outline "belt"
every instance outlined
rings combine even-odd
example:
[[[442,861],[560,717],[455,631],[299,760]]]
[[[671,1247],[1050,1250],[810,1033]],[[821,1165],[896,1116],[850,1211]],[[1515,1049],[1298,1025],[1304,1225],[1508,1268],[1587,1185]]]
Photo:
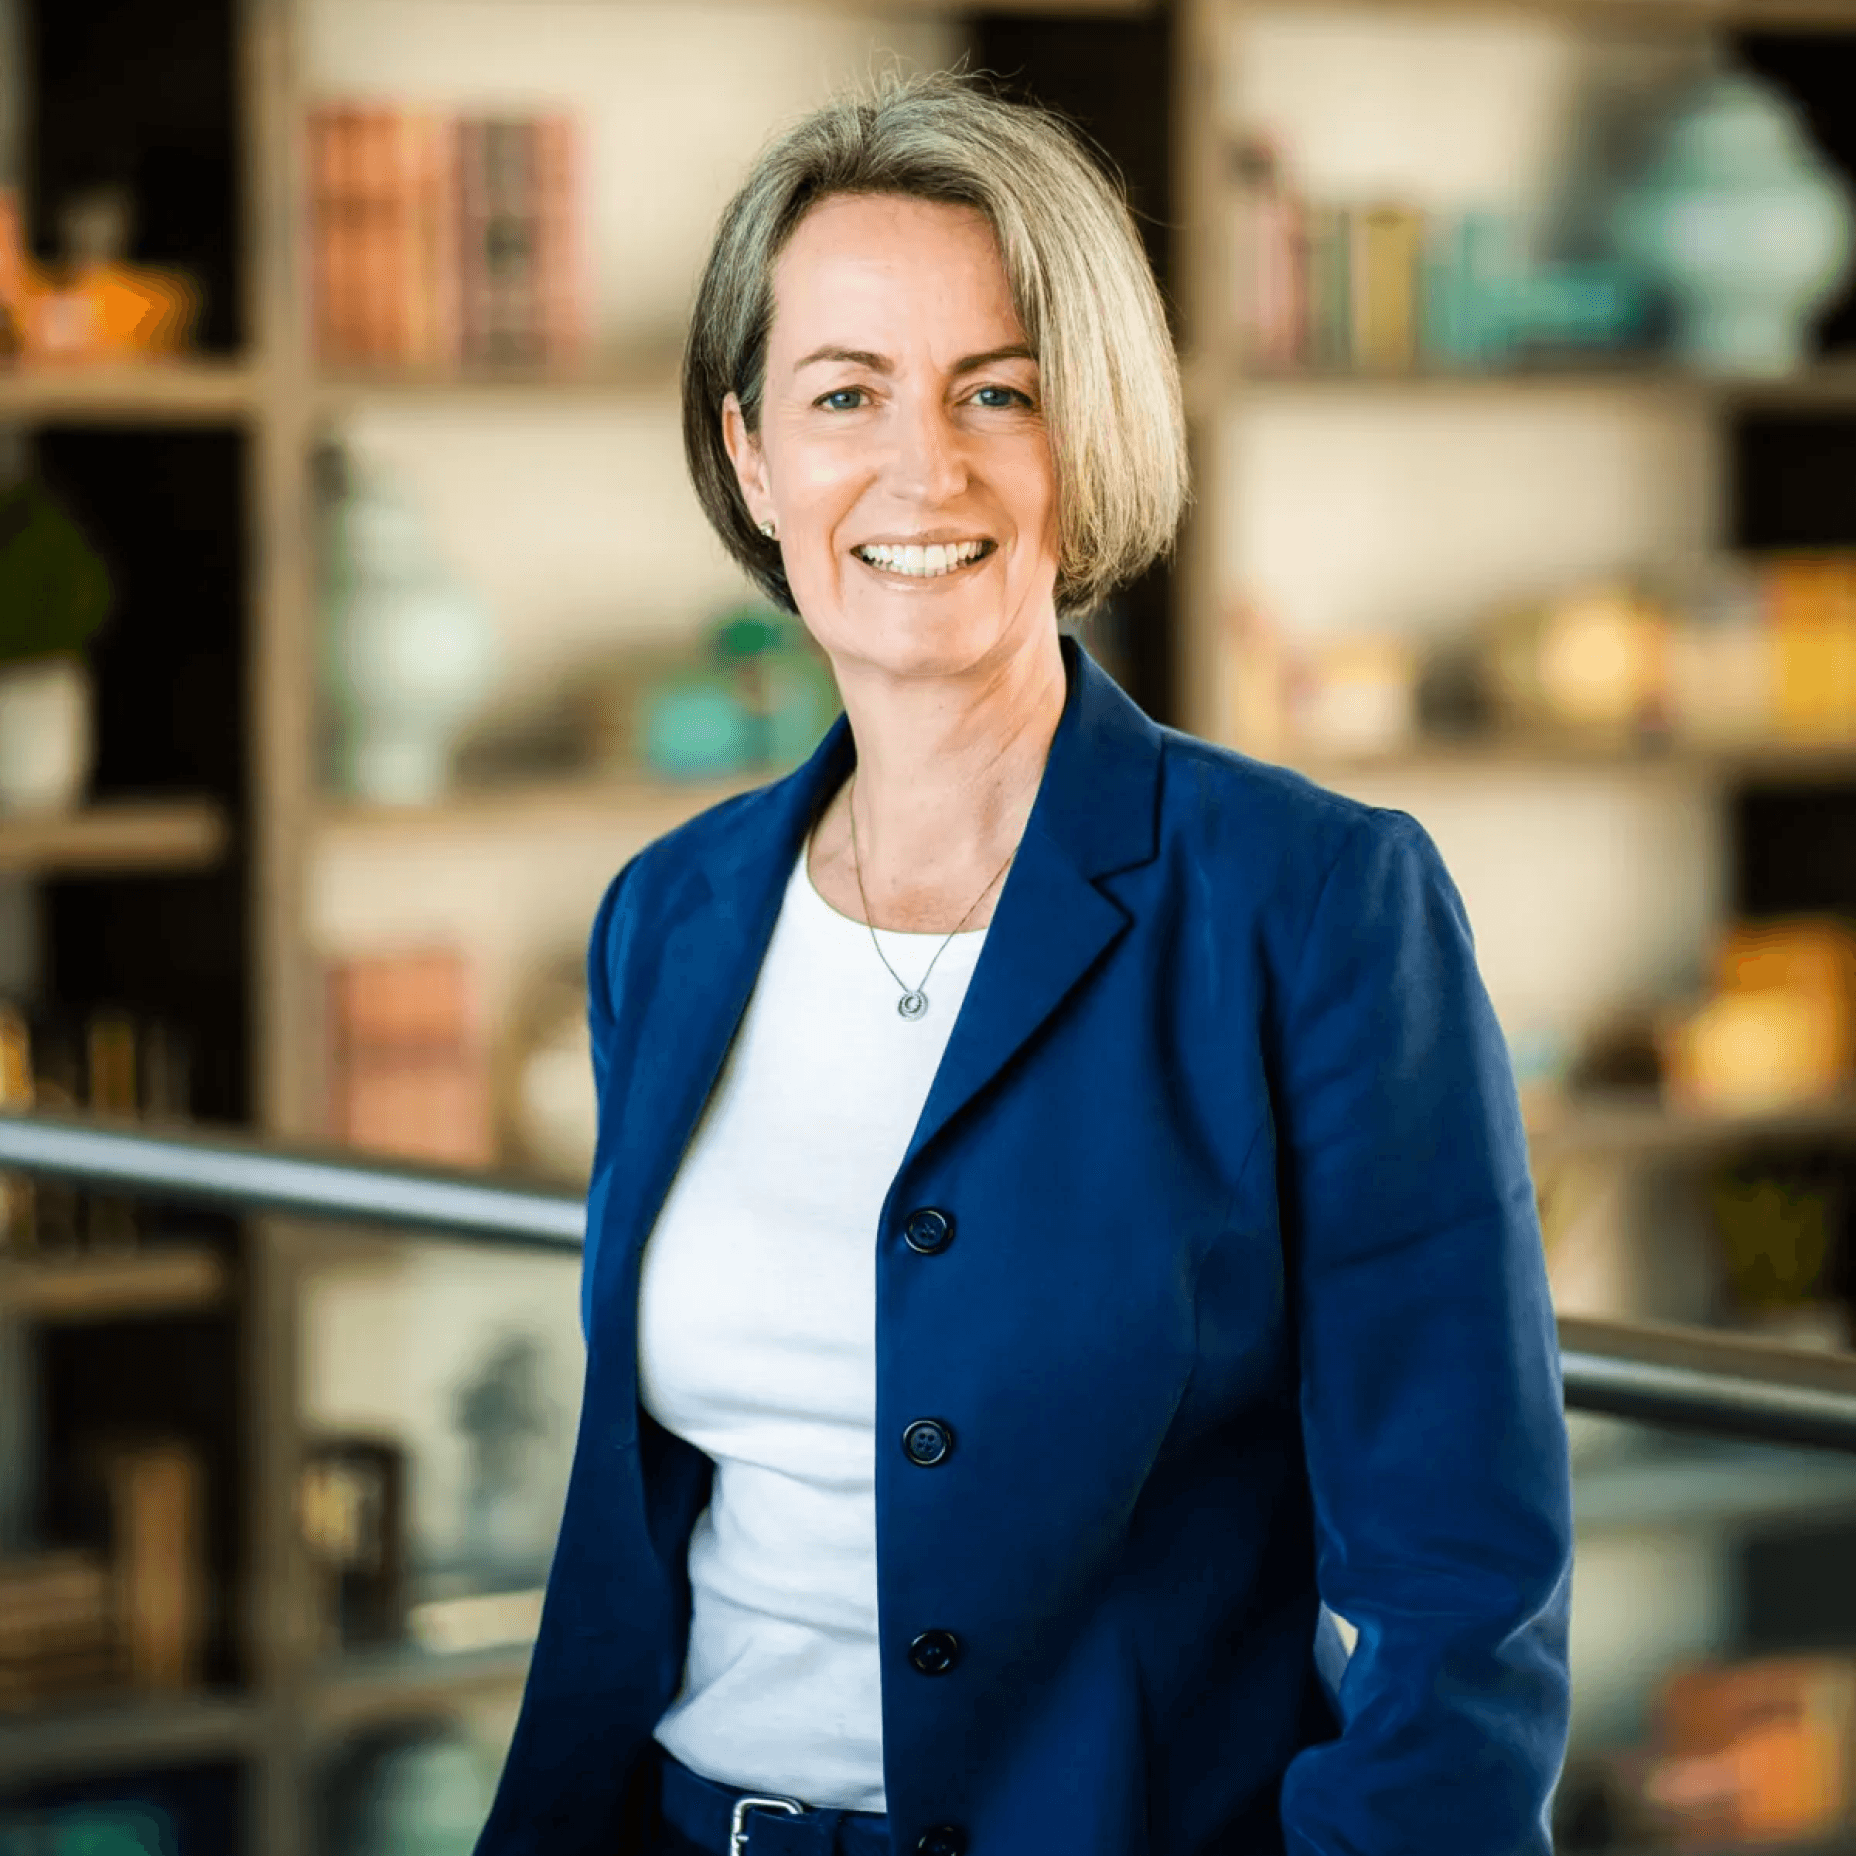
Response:
[[[735,1788],[706,1778],[690,1770],[654,1741],[652,1747],[659,1774],[659,1808],[664,1821],[711,1856],[893,1856],[886,1815],[806,1806],[800,1800],[776,1794]]]

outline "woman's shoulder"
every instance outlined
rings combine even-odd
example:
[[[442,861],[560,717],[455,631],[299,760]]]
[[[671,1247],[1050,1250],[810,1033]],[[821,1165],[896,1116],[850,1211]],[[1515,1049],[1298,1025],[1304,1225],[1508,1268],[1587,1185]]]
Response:
[[[1311,883],[1319,888],[1344,858],[1384,856],[1408,849],[1425,858],[1436,851],[1419,822],[1403,810],[1375,805],[1323,786],[1299,771],[1164,728],[1160,813],[1162,855],[1186,856],[1208,875],[1227,869],[1253,894],[1265,888],[1283,897]]]

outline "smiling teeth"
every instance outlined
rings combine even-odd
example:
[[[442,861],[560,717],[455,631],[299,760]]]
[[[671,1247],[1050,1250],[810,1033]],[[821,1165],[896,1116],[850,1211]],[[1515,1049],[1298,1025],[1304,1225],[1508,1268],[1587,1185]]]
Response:
[[[854,551],[867,562],[895,573],[919,577],[933,577],[942,575],[979,557],[986,545],[984,541],[976,540],[956,544],[894,547],[874,544]]]

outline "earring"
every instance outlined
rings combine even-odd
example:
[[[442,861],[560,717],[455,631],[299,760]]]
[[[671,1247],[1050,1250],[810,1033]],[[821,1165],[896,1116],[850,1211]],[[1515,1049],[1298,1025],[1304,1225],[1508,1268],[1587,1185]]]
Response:
[[[765,538],[772,539],[776,537],[776,526],[772,520],[764,520],[759,525],[759,531]]]

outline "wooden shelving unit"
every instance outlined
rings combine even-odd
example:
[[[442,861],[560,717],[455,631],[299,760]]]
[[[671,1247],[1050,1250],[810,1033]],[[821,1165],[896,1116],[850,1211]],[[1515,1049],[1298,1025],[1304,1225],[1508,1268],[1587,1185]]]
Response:
[[[248,420],[257,416],[263,403],[263,380],[249,364],[201,359],[114,367],[87,365],[0,368],[0,423],[63,422],[190,424]]]
[[[0,815],[0,873],[42,876],[197,870],[216,865],[227,849],[229,828],[223,807],[210,800],[99,803],[65,815]]]
[[[118,1256],[84,1253],[68,1258],[0,1258],[0,1318],[49,1323],[160,1315],[220,1307],[229,1293],[229,1274],[222,1254],[210,1248],[188,1244],[161,1244]]]
[[[1856,742],[1776,741],[1715,746],[1684,742],[1643,742],[1489,736],[1462,740],[1423,739],[1396,753],[1290,753],[1283,763],[1325,784],[1375,776],[1484,775],[1494,773],[1627,773],[1635,777],[1667,776],[1708,784],[1799,784],[1846,779],[1856,772]]]
[[[460,791],[438,805],[401,808],[329,803],[317,809],[314,831],[323,846],[364,838],[376,840],[437,839],[609,826],[619,837],[643,839],[659,836],[700,811],[762,783],[772,774],[758,774],[731,781],[655,782],[638,778],[569,780]]]
[[[1575,1096],[1529,1131],[1530,1150],[1537,1164],[1577,1156],[1647,1160],[1695,1159],[1755,1148],[1816,1143],[1856,1145],[1856,1096],[1764,1111],[1701,1113],[1669,1108],[1653,1095]]]
[[[680,350],[667,348],[609,355],[575,370],[518,368],[420,374],[398,371],[322,370],[316,374],[313,389],[319,410],[327,412],[375,399],[515,401],[523,399],[622,399],[676,394],[680,377]]]
[[[266,1711],[247,1698],[207,1694],[170,1696],[63,1708],[26,1717],[0,1716],[0,1786],[90,1777],[116,1770],[259,1757],[273,1735]]]

